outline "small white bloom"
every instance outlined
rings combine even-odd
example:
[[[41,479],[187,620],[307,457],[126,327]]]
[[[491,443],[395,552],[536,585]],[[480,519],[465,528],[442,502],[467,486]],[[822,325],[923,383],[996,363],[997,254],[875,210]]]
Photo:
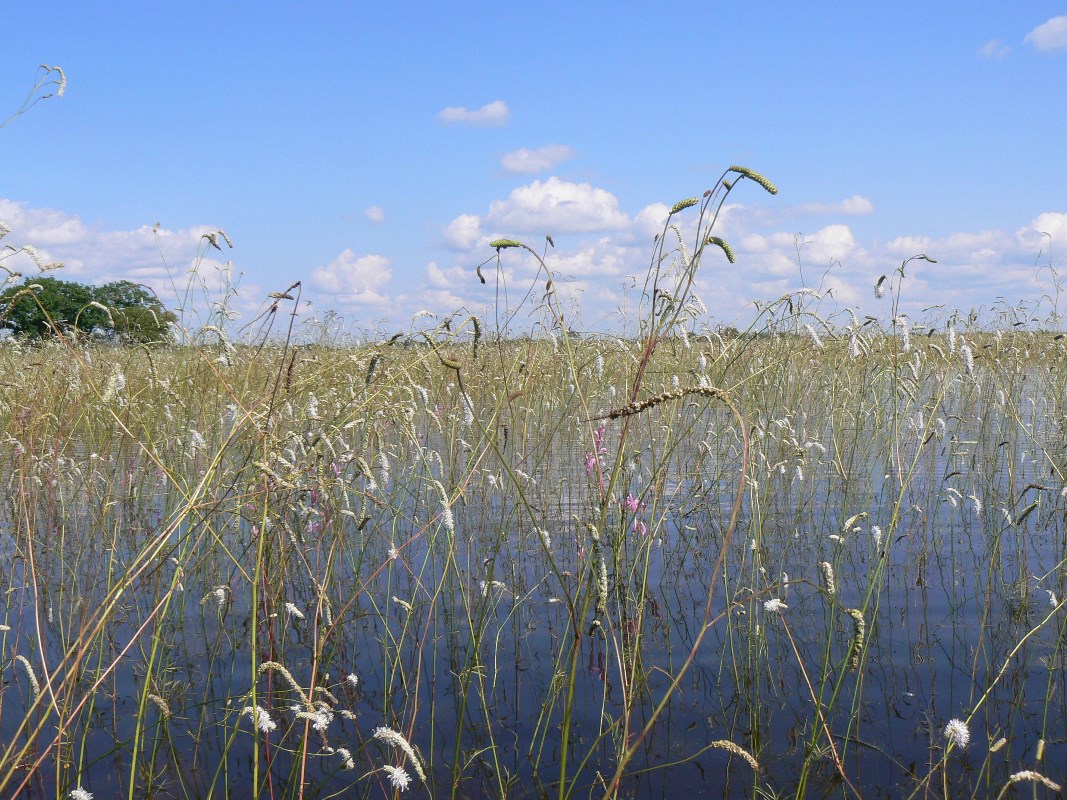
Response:
[[[384,726],[379,726],[373,730],[373,737],[387,745],[400,749],[406,756],[408,761],[421,781],[425,781],[426,777],[421,764],[412,746],[402,734]]]
[[[70,791],[68,797],[72,800],[93,800],[93,794],[86,790],[80,786]]]
[[[334,715],[331,711],[324,707],[320,707],[314,714],[312,728],[323,733],[334,719]]]
[[[354,688],[358,687],[359,682],[359,678],[355,673],[351,673],[346,676],[345,680],[348,684]]]
[[[788,608],[788,605],[778,598],[773,598],[764,602],[764,608],[767,613],[778,613]]]
[[[268,712],[260,706],[247,706],[242,709],[241,714],[250,716],[258,729],[265,734],[275,730],[277,726],[275,722],[271,719]]]
[[[943,734],[950,744],[954,745],[961,749],[965,749],[968,746],[970,738],[970,732],[965,722],[957,718],[953,718],[947,724],[944,730]]]
[[[294,604],[290,602],[286,602],[285,607],[286,611],[291,615],[301,620],[305,620],[305,616],[299,608]]]
[[[342,769],[347,770],[351,770],[355,768],[355,763],[349,750],[343,747],[339,747],[336,751],[337,755],[341,756],[343,762]]]
[[[402,768],[395,767],[388,765],[384,765],[383,768],[386,772],[393,787],[401,791],[405,791],[409,786],[411,782],[410,775]]]

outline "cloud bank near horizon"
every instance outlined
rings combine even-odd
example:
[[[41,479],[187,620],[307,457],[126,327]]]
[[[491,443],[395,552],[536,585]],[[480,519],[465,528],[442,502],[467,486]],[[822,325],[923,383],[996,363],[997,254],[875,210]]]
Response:
[[[517,296],[546,279],[535,258],[517,251],[504,251],[498,266],[488,242],[500,237],[527,239],[535,250],[545,247],[555,286],[586,327],[618,330],[633,312],[650,263],[654,236],[663,233],[669,210],[667,203],[655,203],[626,212],[613,193],[603,188],[554,176],[518,186],[483,210],[460,213],[440,231],[438,255],[400,281],[391,254],[347,248],[305,269],[306,297],[317,311],[331,310],[402,325],[420,310],[442,315],[461,307],[483,314],[493,301],[498,277]],[[768,210],[768,206],[727,205],[715,232],[731,243],[738,262],[731,266],[718,250],[707,250],[695,286],[714,321],[733,325],[753,310],[753,301],[767,301],[804,286],[824,293],[829,303],[867,313],[883,313],[872,295],[875,281],[915,254],[926,253],[938,263],[913,262],[901,287],[901,309],[916,316],[933,305],[962,310],[1054,298],[1061,263],[1054,258],[1059,244],[1067,239],[1067,212],[1046,211],[1010,230],[961,231],[940,237],[908,232],[886,240],[858,237],[847,219],[878,214],[870,200],[857,193],[840,201],[809,202]],[[146,225],[128,231],[85,224],[77,215],[0,199],[0,217],[11,230],[2,243],[9,247],[3,265],[30,278],[38,271],[28,255],[16,251],[24,244],[34,244],[43,259],[66,263],[58,278],[94,283],[123,279],[150,286],[168,306],[180,297],[193,267],[214,287],[240,273],[240,241],[231,252],[219,253],[204,238],[216,228],[204,224],[176,230]],[[239,290],[241,312],[251,314],[266,301],[264,290],[246,281]],[[695,208],[672,219],[689,247],[695,232]],[[781,222],[803,216],[817,223],[803,234],[781,228]],[[479,264],[490,279],[483,286],[474,271]],[[555,247],[546,247],[546,236],[552,236]],[[218,257],[233,255],[233,265]]]

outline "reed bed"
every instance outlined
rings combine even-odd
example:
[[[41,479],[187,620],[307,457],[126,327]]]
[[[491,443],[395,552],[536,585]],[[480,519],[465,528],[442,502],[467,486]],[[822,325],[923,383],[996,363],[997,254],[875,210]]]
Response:
[[[210,324],[176,345],[120,347],[62,337],[40,346],[0,343],[0,426],[3,511],[0,544],[7,570],[0,611],[0,795],[26,797],[370,797],[406,793],[445,797],[673,796],[684,790],[763,798],[798,796],[996,797],[1055,793],[1067,778],[1067,708],[1064,701],[1067,342],[1060,334],[952,315],[913,323],[896,312],[905,264],[877,287],[889,291],[884,319],[859,320],[808,289],[762,305],[748,330],[727,332],[709,325],[692,290],[695,273],[733,255],[711,232],[721,203],[742,177],[773,191],[763,176],[735,167],[704,197],[678,203],[656,244],[638,318],[626,337],[579,333],[555,293],[549,255],[502,239],[482,278],[522,258],[540,271],[536,292],[511,306],[503,295],[495,323],[467,314],[419,318],[406,330],[358,342],[258,332],[241,340]],[[264,317],[280,317],[293,295],[278,293]]]

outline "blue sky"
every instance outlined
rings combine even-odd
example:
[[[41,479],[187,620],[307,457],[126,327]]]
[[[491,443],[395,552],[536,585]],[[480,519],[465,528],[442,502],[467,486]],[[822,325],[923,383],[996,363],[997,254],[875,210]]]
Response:
[[[757,301],[801,287],[797,242],[806,285],[833,289],[826,306],[886,315],[870,291],[877,277],[919,251],[939,260],[910,269],[901,307],[913,314],[934,303],[962,309],[1035,300],[1049,288],[1049,232],[1054,266],[1067,270],[1067,5],[1062,3],[730,4],[478,4],[473,3],[11,3],[5,11],[6,42],[0,53],[0,113],[17,110],[41,63],[64,67],[66,95],[42,102],[0,131],[0,217],[11,229],[3,244],[32,246],[67,265],[59,277],[89,282],[126,278],[148,283],[168,302],[196,258],[212,286],[225,260],[240,281],[233,308],[251,314],[271,292],[302,280],[308,320],[333,308],[355,327],[406,325],[418,310],[487,309],[494,296],[473,274],[499,235],[539,245],[551,234],[558,245],[548,262],[568,303],[580,309],[582,328],[616,329],[635,296],[624,288],[646,269],[654,236],[674,201],[704,192],[731,163],[761,171],[780,187],[775,198],[744,182],[733,192],[720,232],[738,252],[737,265],[709,258],[697,285],[713,323],[744,321]],[[513,290],[523,291],[534,276],[530,263],[506,252],[503,265]],[[203,253],[201,234],[222,228],[234,248]],[[23,252],[2,262],[31,276],[37,270]]]

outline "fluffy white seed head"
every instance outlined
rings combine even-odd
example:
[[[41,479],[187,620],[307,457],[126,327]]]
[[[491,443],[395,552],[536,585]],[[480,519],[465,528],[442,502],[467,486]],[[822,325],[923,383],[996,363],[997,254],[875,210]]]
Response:
[[[964,749],[968,746],[970,739],[970,732],[965,722],[957,718],[952,718],[946,725],[943,734],[950,745],[954,745],[960,749]]]

